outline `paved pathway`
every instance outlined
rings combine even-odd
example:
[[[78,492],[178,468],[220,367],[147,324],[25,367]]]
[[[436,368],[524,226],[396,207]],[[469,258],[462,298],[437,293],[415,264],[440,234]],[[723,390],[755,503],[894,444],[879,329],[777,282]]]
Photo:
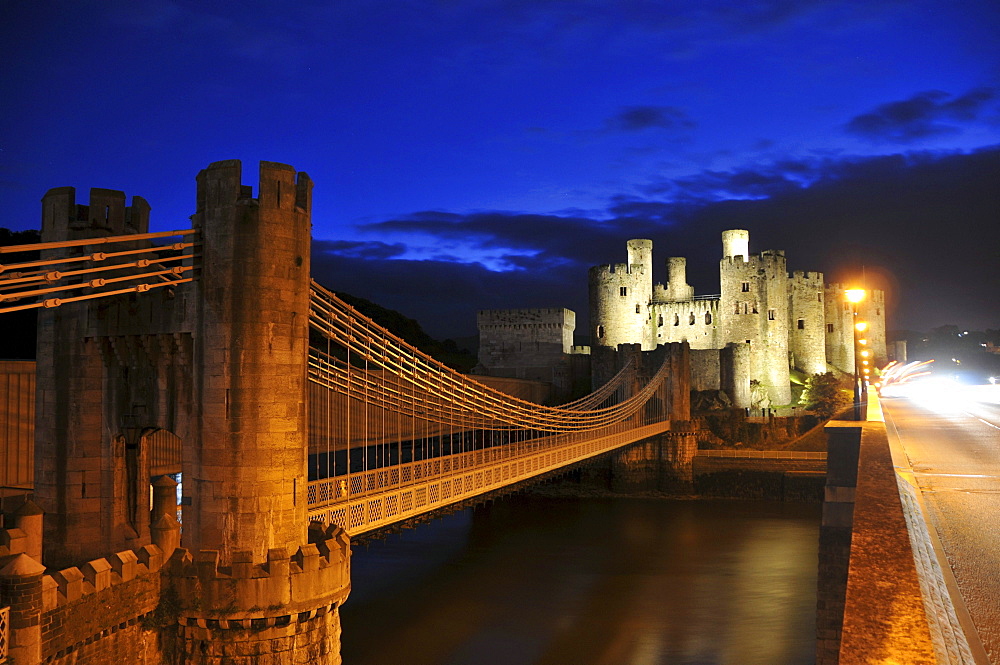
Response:
[[[1000,665],[1000,386],[970,391],[954,390],[905,398],[883,399],[882,405],[890,435],[896,434],[912,468],[931,521],[938,534],[964,600],[984,646],[993,664]]]

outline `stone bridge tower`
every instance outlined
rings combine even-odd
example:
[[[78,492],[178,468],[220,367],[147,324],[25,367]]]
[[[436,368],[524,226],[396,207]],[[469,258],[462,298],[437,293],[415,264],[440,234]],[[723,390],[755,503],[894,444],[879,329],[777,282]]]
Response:
[[[310,528],[307,518],[307,424],[306,401],[310,297],[311,180],[287,165],[261,161],[258,197],[241,182],[241,163],[234,160],[213,163],[197,176],[197,209],[191,220],[201,239],[192,263],[198,279],[172,288],[66,305],[40,313],[36,417],[36,499],[45,512],[44,564],[50,567],[77,565],[123,550],[148,546],[156,529],[178,529],[171,506],[149,515],[149,467],[141,433],[166,428],[181,439],[183,535],[167,567],[163,586],[175,592],[178,617],[163,629],[174,633],[178,663],[209,663],[218,653],[245,654],[232,663],[257,663],[250,654],[286,652],[296,662],[339,663],[339,605],[349,593],[349,541],[336,531]],[[92,189],[89,206],[76,205],[72,188],[52,189],[43,200],[43,242],[147,232],[149,206],[137,196],[127,208],[123,192]]]

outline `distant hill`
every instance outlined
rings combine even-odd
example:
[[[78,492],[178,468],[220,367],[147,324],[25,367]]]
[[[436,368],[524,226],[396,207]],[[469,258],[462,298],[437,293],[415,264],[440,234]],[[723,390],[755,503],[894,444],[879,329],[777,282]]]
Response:
[[[429,336],[417,321],[407,317],[397,311],[385,308],[371,301],[342,292],[336,292],[336,295],[367,317],[388,330],[437,360],[460,372],[468,373],[477,362],[477,356],[465,346],[461,347],[455,340],[449,339],[439,341]]]

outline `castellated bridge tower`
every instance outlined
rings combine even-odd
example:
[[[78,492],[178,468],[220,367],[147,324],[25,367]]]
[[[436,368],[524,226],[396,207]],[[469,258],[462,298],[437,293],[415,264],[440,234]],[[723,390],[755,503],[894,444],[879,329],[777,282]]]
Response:
[[[160,662],[197,664],[217,662],[220,655],[237,665],[260,662],[256,654],[276,654],[267,662],[339,663],[339,606],[350,592],[350,541],[342,531],[310,525],[307,518],[307,433],[306,394],[310,299],[311,179],[288,165],[260,163],[258,196],[242,184],[239,160],[209,164],[197,177],[197,205],[192,220],[197,235],[193,258],[184,259],[196,272],[196,280],[167,288],[62,305],[39,313],[36,425],[36,500],[44,511],[43,563],[67,583],[84,578],[76,566],[92,571],[94,591],[104,582],[123,585],[113,604],[94,593],[86,611],[110,622],[89,633],[120,635],[116,627],[161,633],[143,649],[164,649]],[[43,197],[43,242],[147,232],[150,207],[139,196],[126,208],[124,192],[92,189],[89,205],[76,205],[72,188],[57,188]],[[174,481],[153,483],[154,505],[151,515],[147,433],[165,431],[180,441],[183,530],[178,544]],[[145,565],[156,585],[150,588],[145,577],[110,576],[116,562],[136,561],[136,553],[161,563]],[[161,592],[171,594],[170,620],[154,629],[138,621],[156,609]],[[148,248],[148,239],[116,244],[122,248]],[[57,601],[74,600],[64,591]]]
[[[652,241],[647,239],[633,239],[628,241],[628,263],[593,266],[589,272],[589,291],[592,345],[616,348],[620,344],[640,343],[642,350],[651,350],[656,347],[651,334],[649,305],[652,297]]]
[[[789,312],[788,277],[784,251],[770,250],[757,255],[749,255],[749,232],[745,230],[726,230],[722,235],[724,255],[720,263],[720,317],[723,321],[722,340],[732,343],[748,343],[751,347],[751,379],[758,380],[773,405],[787,405],[791,400],[789,377],[789,346],[788,342]]]
[[[197,338],[194,365],[217,368],[199,379],[194,454],[184,461],[184,490],[192,509],[185,511],[184,545],[194,550],[218,549],[221,565],[229,565],[235,551],[252,552],[255,561],[264,561],[270,548],[287,548],[290,552],[306,541],[306,420],[305,399],[309,320],[311,180],[284,164],[261,162],[259,195],[255,200],[241,183],[241,163],[232,160],[212,164],[197,176],[197,210],[191,221],[203,234]]]

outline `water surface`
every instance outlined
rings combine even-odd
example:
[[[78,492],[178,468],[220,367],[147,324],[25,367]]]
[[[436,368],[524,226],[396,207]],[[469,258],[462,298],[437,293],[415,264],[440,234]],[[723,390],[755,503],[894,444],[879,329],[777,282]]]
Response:
[[[342,608],[344,665],[805,665],[814,662],[815,596],[819,506],[748,501],[605,498],[556,498],[527,495],[508,498],[482,508],[457,513],[354,550],[352,595]]]

